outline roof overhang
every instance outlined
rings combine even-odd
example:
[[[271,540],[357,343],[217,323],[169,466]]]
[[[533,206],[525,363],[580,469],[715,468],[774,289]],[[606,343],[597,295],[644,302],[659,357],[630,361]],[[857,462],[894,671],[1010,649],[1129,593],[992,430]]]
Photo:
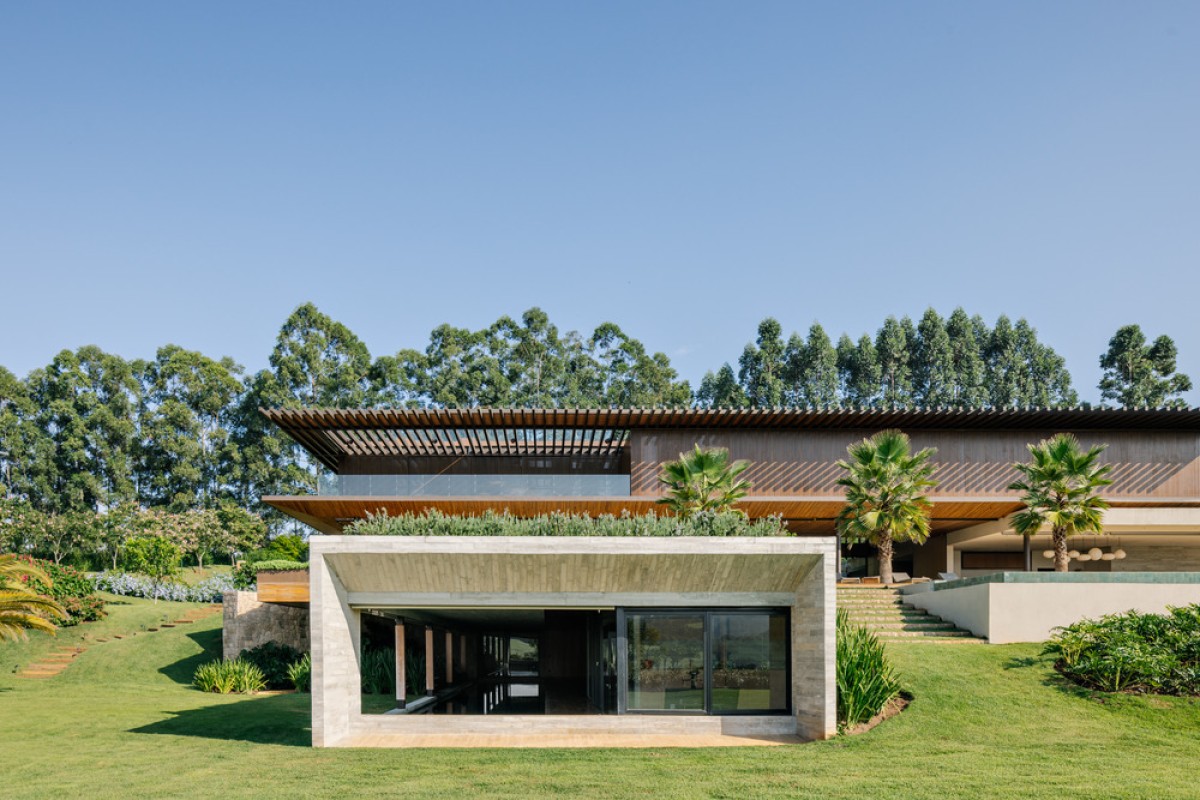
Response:
[[[868,432],[891,428],[907,430],[1025,430],[1032,431],[1159,430],[1200,432],[1200,409],[763,409],[519,409],[475,408],[467,409],[260,409],[261,413],[334,472],[350,457],[578,455],[605,456],[620,452],[626,445],[630,431],[640,429],[754,430],[847,430]]]
[[[384,513],[393,516],[422,513],[431,509],[452,516],[478,516],[488,511],[509,513],[519,517],[530,517],[553,513],[585,514],[590,516],[659,513],[662,509],[654,497],[575,498],[495,497],[358,497],[305,495],[264,497],[264,502],[323,533],[337,535],[350,521]],[[791,497],[755,496],[740,500],[737,507],[752,518],[782,517],[795,533],[828,533],[837,515],[845,505],[843,496]],[[932,529],[937,533],[950,531],[1003,517],[1019,509],[1021,504],[1014,498],[989,498],[933,497]]]

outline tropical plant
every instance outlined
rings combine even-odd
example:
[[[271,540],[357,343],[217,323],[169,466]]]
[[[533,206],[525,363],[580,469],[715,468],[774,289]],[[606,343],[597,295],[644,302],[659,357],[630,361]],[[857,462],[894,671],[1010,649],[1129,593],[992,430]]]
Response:
[[[409,651],[406,655],[405,671],[406,685],[407,694],[422,693],[426,684],[426,661],[425,656]]]
[[[309,692],[311,688],[311,655],[307,653],[297,661],[288,667],[287,672],[288,679],[296,690],[300,692]]]
[[[28,630],[40,630],[53,634],[57,631],[51,619],[64,618],[66,613],[58,602],[49,597],[37,594],[22,579],[33,579],[49,586],[51,580],[39,567],[14,555],[0,555],[0,641],[22,639],[26,638]]]
[[[1086,687],[1108,692],[1129,691],[1190,696],[1200,695],[1200,604],[1170,609],[1164,614],[1142,613],[1134,611],[1105,616],[1098,620],[1084,620],[1055,630],[1054,636],[1046,643],[1043,654],[1054,657],[1056,669],[1071,680]]]
[[[1052,535],[1055,570],[1062,573],[1068,570],[1067,537],[1082,533],[1103,534],[1103,512],[1110,506],[1097,492],[1113,482],[1107,477],[1112,467],[1096,463],[1106,446],[1100,445],[1084,450],[1073,434],[1058,434],[1035,445],[1027,445],[1032,459],[1030,463],[1019,463],[1012,465],[1024,478],[1011,484],[1008,489],[1020,492],[1025,508],[1013,516],[1014,530],[1025,536],[1033,536],[1049,525]]]
[[[219,660],[206,663],[197,668],[193,678],[193,685],[201,691],[219,693],[255,693],[265,688],[266,682],[262,671],[256,665],[241,659]]]
[[[243,649],[238,657],[256,666],[262,671],[266,687],[270,689],[286,689],[290,681],[290,669],[301,657],[301,653],[291,646],[269,641],[250,649]]]
[[[836,483],[845,488],[846,503],[836,519],[837,530],[849,541],[867,541],[878,549],[881,583],[891,583],[894,542],[924,543],[930,532],[929,516],[933,505],[925,493],[937,484],[931,477],[936,467],[929,461],[936,450],[928,448],[912,454],[909,436],[899,431],[887,429],[848,447],[849,460],[839,460],[836,465],[846,472]]]
[[[837,657],[836,664],[837,700],[839,726],[843,728],[868,721],[883,710],[900,692],[900,683],[894,667],[888,658],[883,644],[875,634],[865,627],[852,624],[845,610],[840,608],[837,613],[836,644]]]
[[[665,463],[659,478],[667,493],[656,502],[665,506],[677,516],[686,519],[700,512],[738,512],[734,506],[751,489],[751,483],[739,477],[750,465],[744,460],[731,462],[728,450],[721,448],[703,449],[697,444],[691,453],[681,454],[679,460]]]
[[[364,648],[362,655],[361,680],[361,690],[363,694],[389,694],[395,691],[395,659],[394,650],[387,648]]]

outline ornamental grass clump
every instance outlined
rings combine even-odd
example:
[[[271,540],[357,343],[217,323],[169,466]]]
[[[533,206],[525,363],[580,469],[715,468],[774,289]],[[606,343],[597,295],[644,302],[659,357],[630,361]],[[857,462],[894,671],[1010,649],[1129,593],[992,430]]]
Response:
[[[1165,615],[1132,611],[1080,622],[1059,628],[1042,653],[1055,657],[1055,668],[1066,677],[1084,687],[1106,692],[1131,692],[1200,697],[1200,605],[1169,609]]]
[[[201,691],[225,694],[232,693],[255,693],[265,688],[267,682],[261,669],[250,662],[240,659],[214,661],[201,665],[194,674],[193,685]]]
[[[311,688],[311,655],[306,653],[303,657],[288,667],[287,673],[288,679],[296,690],[300,692],[309,692]]]
[[[452,516],[432,509],[420,514],[407,513],[393,517],[382,511],[347,525],[343,533],[350,535],[467,536],[561,536],[649,537],[690,536],[725,537],[746,536],[782,536],[788,533],[781,519],[776,516],[750,520],[740,513],[728,512],[699,511],[686,517],[629,514],[590,516],[586,514],[553,513],[529,518],[516,517],[507,512],[487,511],[477,516]]]
[[[894,667],[888,658],[883,644],[875,634],[865,627],[852,624],[845,610],[838,610],[837,615],[837,699],[839,728],[844,729],[870,720],[882,711],[900,692],[900,683]]]

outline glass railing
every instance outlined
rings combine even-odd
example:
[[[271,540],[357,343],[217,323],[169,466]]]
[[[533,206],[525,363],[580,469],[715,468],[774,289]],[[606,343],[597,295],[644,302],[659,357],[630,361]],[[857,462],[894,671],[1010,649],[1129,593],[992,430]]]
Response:
[[[321,477],[318,489],[319,495],[334,496],[410,497],[431,496],[456,497],[485,496],[580,497],[630,496],[630,475],[622,474],[474,475],[329,475]]]

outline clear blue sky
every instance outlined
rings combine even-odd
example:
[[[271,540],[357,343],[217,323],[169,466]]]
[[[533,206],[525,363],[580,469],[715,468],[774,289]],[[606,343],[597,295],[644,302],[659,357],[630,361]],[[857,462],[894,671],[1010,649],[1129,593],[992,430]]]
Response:
[[[539,304],[561,328],[586,331],[609,318],[671,359],[690,380],[738,355],[763,316],[775,315],[789,332],[819,320],[832,333],[873,331],[887,314],[919,316],[926,307],[1027,318],[1066,357],[1082,396],[1096,400],[1097,359],[1117,326],[1130,321],[1177,339],[1183,370],[1200,379],[1200,2],[1125,2],[689,3],[56,3],[10,2],[0,5],[0,363],[22,375],[64,348],[94,343],[132,359],[171,342],[262,368],[283,318],[307,299],[356,330],[376,355],[423,344],[439,322],[475,327]]]

